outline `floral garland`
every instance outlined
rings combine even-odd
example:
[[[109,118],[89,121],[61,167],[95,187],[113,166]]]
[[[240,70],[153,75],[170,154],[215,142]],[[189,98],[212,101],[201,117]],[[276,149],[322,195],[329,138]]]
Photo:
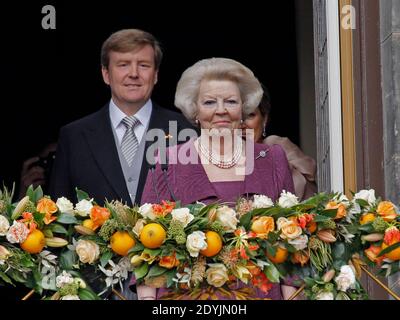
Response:
[[[257,299],[257,292],[267,293],[274,283],[290,280],[291,284],[304,287],[307,299],[368,299],[367,294],[358,281],[363,265],[377,267],[380,274],[386,277],[400,271],[400,216],[398,208],[391,202],[376,198],[374,190],[363,190],[355,194],[351,201],[341,193],[330,194],[320,193],[300,203],[295,195],[284,191],[276,203],[264,195],[256,195],[249,199],[240,198],[234,206],[222,203],[206,205],[201,203],[183,206],[178,203],[163,201],[159,204],[148,204],[131,208],[117,201],[106,202],[104,206],[99,206],[85,192],[77,190],[78,203],[74,204],[62,196],[55,202],[44,195],[40,187],[36,189],[29,187],[26,196],[17,203],[12,203],[12,193],[4,187],[0,194],[0,284],[11,286],[18,282],[32,289],[45,299],[63,300],[107,298],[112,289],[122,289],[122,283],[133,273],[137,282],[158,288],[166,288],[163,299]]]

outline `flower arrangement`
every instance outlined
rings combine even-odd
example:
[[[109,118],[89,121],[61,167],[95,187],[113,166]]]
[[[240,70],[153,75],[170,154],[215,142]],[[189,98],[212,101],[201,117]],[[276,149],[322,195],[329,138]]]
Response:
[[[54,202],[39,189],[29,188],[25,197],[15,204],[11,203],[12,193],[5,188],[0,193],[0,281],[7,285],[21,283],[48,299],[96,299],[108,297],[109,291],[125,282],[133,272],[136,282],[159,288],[163,299],[254,299],[265,296],[275,283],[284,282],[299,286],[304,285],[308,299],[366,299],[367,295],[358,282],[363,265],[376,266],[383,275],[388,276],[399,271],[400,250],[399,209],[391,202],[375,198],[374,190],[362,190],[354,195],[352,200],[339,193],[330,194],[320,193],[300,203],[295,195],[284,191],[276,202],[263,195],[239,199],[233,208],[224,203],[203,204],[199,203],[183,206],[178,203],[163,201],[158,204],[148,204],[131,208],[117,201],[105,202],[105,206],[99,206],[84,191],[76,190],[78,201],[75,205],[63,197]]]
[[[40,187],[34,190],[31,186],[27,191],[27,195],[16,204],[12,203],[13,192],[4,187],[0,192],[0,281],[4,284],[13,285],[20,283],[46,297],[47,292],[57,291],[56,281],[57,275],[62,272],[63,264],[59,258],[60,252],[56,252],[69,243],[68,239],[72,231],[70,225],[76,221],[70,210],[73,206],[64,198],[58,199],[56,203],[44,195]],[[89,288],[84,290],[76,290],[75,294],[79,299],[81,295],[91,299],[97,298]],[[44,250],[46,246],[52,251]]]
[[[186,207],[180,207],[179,203],[163,202],[160,204],[144,204],[138,209],[143,218],[138,220],[135,230],[138,240],[136,246],[131,250],[134,254],[130,259],[135,268],[136,281],[142,281],[147,285],[159,288],[173,288],[176,292],[170,291],[165,294],[164,298],[175,299],[186,298],[189,291],[192,298],[207,298],[215,296],[232,297],[232,295],[244,296],[249,293],[247,288],[238,288],[234,290],[228,286],[238,280],[246,284],[250,282],[256,287],[267,292],[271,284],[266,276],[262,271],[267,264],[251,258],[251,252],[258,248],[251,243],[251,235],[238,226],[239,221],[235,210],[225,205],[212,204],[207,206],[201,203],[197,203]]]

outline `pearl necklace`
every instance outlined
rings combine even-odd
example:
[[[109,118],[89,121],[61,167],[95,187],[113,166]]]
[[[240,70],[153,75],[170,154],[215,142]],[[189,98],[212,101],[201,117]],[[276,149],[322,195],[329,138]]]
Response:
[[[198,143],[199,149],[203,156],[207,158],[209,162],[218,167],[223,169],[227,169],[231,168],[237,164],[242,154],[242,150],[243,142],[242,138],[238,137],[233,141],[237,140],[237,144],[235,144],[235,148],[232,159],[226,161],[221,159],[220,157],[216,157],[212,152],[212,150],[205,146],[201,143],[201,138],[198,139]]]

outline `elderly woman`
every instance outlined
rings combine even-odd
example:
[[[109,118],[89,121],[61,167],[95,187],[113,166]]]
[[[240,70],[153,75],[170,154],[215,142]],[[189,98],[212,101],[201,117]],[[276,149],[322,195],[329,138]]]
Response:
[[[250,129],[254,130],[254,141],[268,145],[272,145],[276,144],[282,147],[286,154],[292,174],[296,196],[301,200],[304,200],[314,195],[317,191],[317,186],[315,181],[316,167],[316,163],[314,159],[304,154],[298,146],[291,142],[288,138],[275,135],[267,136],[266,130],[269,118],[271,107],[270,99],[268,94],[265,89],[261,102],[258,107],[246,117],[243,123],[242,129]]]
[[[201,136],[184,144],[168,148],[168,166],[157,164],[156,168],[149,173],[142,197],[142,203],[156,203],[162,200],[180,200],[184,205],[200,201],[206,204],[217,201],[234,203],[240,195],[263,194],[276,201],[283,190],[294,191],[292,178],[284,150],[278,145],[268,146],[244,141],[241,136],[241,128],[243,120],[258,107],[263,93],[262,87],[251,70],[234,60],[223,58],[212,58],[199,61],[185,71],[178,83],[175,98],[175,105],[181,110],[188,120],[200,127]],[[266,297],[262,292],[257,292],[257,298],[281,299],[283,294],[288,296],[294,289],[282,293],[280,285],[275,285]],[[155,289],[139,285],[137,289],[139,299],[147,299],[156,298]],[[156,296],[160,298],[162,289]]]

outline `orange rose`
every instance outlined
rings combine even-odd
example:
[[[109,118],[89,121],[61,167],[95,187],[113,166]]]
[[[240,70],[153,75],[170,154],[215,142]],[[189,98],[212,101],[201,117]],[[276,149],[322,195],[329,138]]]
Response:
[[[326,209],[337,209],[337,213],[334,219],[339,219],[345,217],[347,213],[345,205],[342,203],[337,204],[335,201],[331,201],[326,205]]]
[[[110,211],[106,208],[98,206],[93,206],[90,212],[90,217],[93,222],[93,230],[96,230],[99,226],[103,225],[105,221],[109,219],[110,215]]]
[[[297,251],[292,254],[291,261],[296,264],[301,264],[302,268],[309,260],[309,255],[307,251],[301,250],[302,251]]]
[[[159,266],[169,269],[171,269],[179,265],[180,262],[179,261],[176,257],[176,253],[175,253],[171,256],[163,256],[159,262]]]
[[[368,259],[377,264],[380,265],[384,258],[384,256],[378,257],[377,257],[381,251],[383,249],[379,246],[377,246],[371,245],[368,249],[364,250],[364,252]]]
[[[52,217],[52,214],[57,212],[58,210],[57,206],[56,205],[51,199],[45,197],[41,199],[38,202],[36,209],[39,213],[45,214],[44,221],[46,225],[50,224],[51,222],[57,219],[57,217]]]
[[[251,229],[251,230],[257,234],[257,237],[265,239],[267,238],[269,232],[273,231],[275,228],[274,219],[271,217],[267,216],[263,216],[255,219],[252,224]]]
[[[391,227],[385,230],[384,240],[385,244],[389,245],[389,246],[394,244],[400,242],[400,232],[398,228],[394,226]]]
[[[386,221],[388,222],[392,221],[397,218],[397,214],[395,211],[393,203],[392,203],[389,201],[383,201],[381,202],[380,202],[377,209],[377,213]]]

